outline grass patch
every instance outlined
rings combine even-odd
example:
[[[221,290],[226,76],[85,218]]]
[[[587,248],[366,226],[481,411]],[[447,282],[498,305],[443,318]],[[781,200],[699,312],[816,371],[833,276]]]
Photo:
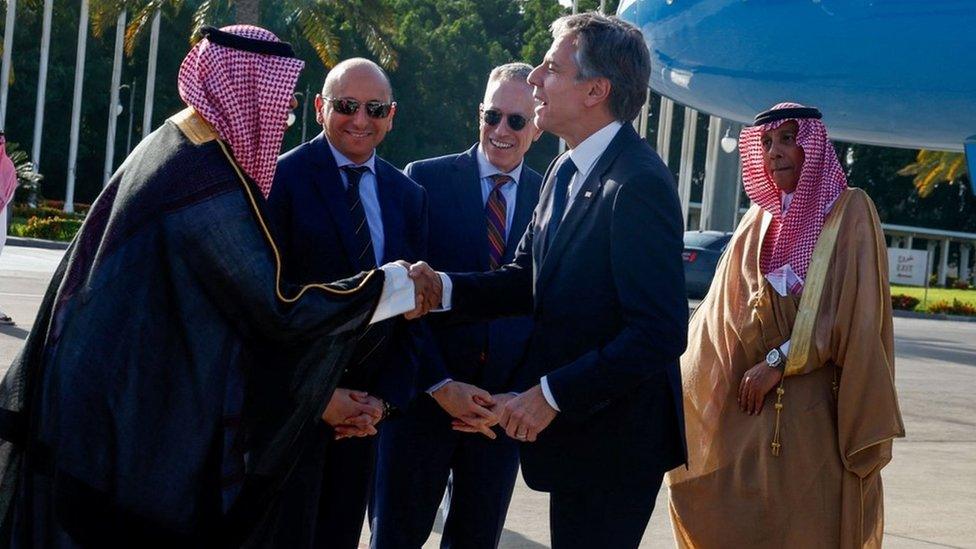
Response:
[[[971,305],[976,308],[976,289],[963,290],[959,289],[937,288],[929,288],[927,296],[927,302],[923,302],[925,294],[925,288],[909,286],[901,286],[891,285],[891,295],[903,294],[911,296],[916,298],[921,302],[916,306],[915,311],[922,312],[927,312],[927,305],[942,301],[951,303],[955,300]]]

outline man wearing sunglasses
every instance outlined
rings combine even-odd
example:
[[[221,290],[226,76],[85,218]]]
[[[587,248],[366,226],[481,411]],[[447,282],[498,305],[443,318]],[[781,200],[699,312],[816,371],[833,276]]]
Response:
[[[411,276],[443,287],[443,301],[456,317],[489,319],[514,314],[533,314],[533,330],[519,367],[515,388],[522,393],[501,403],[498,420],[508,435],[519,440],[522,476],[530,488],[550,493],[550,527],[553,549],[608,547],[623,549],[638,547],[649,520],[665,472],[686,462],[679,358],[686,347],[688,313],[681,256],[683,220],[671,172],[631,125],[646,99],[652,57],[639,29],[619,19],[594,12],[562,17],[551,25],[553,44],[529,77],[537,101],[536,124],[565,139],[569,150],[551,163],[535,214],[512,261],[496,271],[476,273],[450,273],[447,281],[423,264],[412,266]]]
[[[342,278],[386,263],[386,258],[408,259],[425,257],[427,233],[427,203],[424,190],[376,154],[376,148],[392,128],[396,108],[389,79],[380,66],[363,58],[341,61],[327,75],[320,95],[315,97],[316,119],[323,127],[322,134],[279,157],[275,185],[267,203],[280,235],[285,279],[296,281]],[[378,424],[394,410],[404,408],[411,397],[416,369],[412,351],[417,327],[399,318],[377,323],[361,337],[319,424],[320,436],[306,452],[282,496],[290,510],[280,518],[293,524],[276,529],[283,536],[273,542],[279,547],[304,547],[357,548],[374,467]],[[289,363],[288,349],[274,349],[271,359]]]
[[[511,390],[513,371],[528,339],[532,321],[527,316],[484,322],[448,322],[436,315],[427,317],[448,373],[437,380],[421,374],[421,389],[432,396],[419,395],[402,415],[390,421],[380,436],[380,450],[372,512],[374,549],[419,549],[428,538],[450,474],[449,512],[443,529],[442,546],[493,549],[497,546],[518,470],[518,449],[515,440],[503,436],[496,439],[453,431],[451,417],[457,415],[449,396],[460,387],[476,386],[495,394]],[[490,271],[510,261],[538,200],[541,176],[523,163],[525,153],[541,134],[534,123],[532,89],[526,81],[532,67],[524,63],[512,63],[495,68],[489,76],[484,98],[478,109],[480,141],[464,152],[408,164],[405,172],[427,190],[431,212],[428,261],[438,269],[453,271]]]

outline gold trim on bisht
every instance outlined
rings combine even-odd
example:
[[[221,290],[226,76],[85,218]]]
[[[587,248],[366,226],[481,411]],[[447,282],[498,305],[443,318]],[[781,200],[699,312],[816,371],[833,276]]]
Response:
[[[188,107],[168,118],[194,145],[200,145],[218,139],[218,135],[209,123],[204,120],[192,107]]]
[[[847,189],[837,199],[819,237],[809,264],[797,314],[791,336],[791,343],[784,376],[796,375],[804,373],[803,369],[807,362],[813,337],[814,324],[817,317],[831,259],[845,211],[851,195],[851,190]]]
[[[272,250],[275,261],[275,291],[278,299],[286,303],[292,303],[300,299],[303,294],[311,289],[318,289],[334,295],[351,295],[362,289],[377,273],[378,269],[371,270],[356,287],[348,290],[341,290],[333,288],[325,284],[309,284],[301,286],[295,296],[291,297],[285,296],[281,289],[281,277],[282,265],[280,252],[272,237],[267,224],[262,215],[252,188],[227,146],[208,122],[201,117],[191,106],[168,118],[194,145],[200,145],[212,141],[216,141],[224,155],[236,173],[257,220],[260,228]]]
[[[799,307],[791,335],[791,346],[782,380],[776,389],[775,415],[775,423],[771,449],[773,456],[779,456],[782,450],[780,435],[781,416],[784,409],[785,381],[787,376],[803,374],[808,360],[815,322],[821,302],[827,274],[842,222],[851,193],[848,189],[838,197],[817,241],[807,272]]]

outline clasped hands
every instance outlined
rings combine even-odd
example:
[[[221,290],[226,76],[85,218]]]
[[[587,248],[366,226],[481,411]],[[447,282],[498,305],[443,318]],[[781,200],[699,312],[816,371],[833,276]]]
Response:
[[[383,419],[385,406],[382,400],[363,391],[352,390],[344,388],[337,388],[333,394],[321,418],[334,429],[336,440],[353,437],[363,437],[377,434],[376,424]]]
[[[404,314],[405,319],[412,320],[425,315],[432,310],[439,309],[442,303],[443,286],[441,278],[426,262],[421,261],[413,264],[401,260],[396,262],[407,269],[410,277],[414,284],[415,294],[415,309]]]
[[[538,434],[548,426],[558,413],[546,401],[539,385],[521,394],[505,393],[492,395],[476,386],[456,381],[452,381],[431,394],[444,411],[453,417],[452,428],[460,432],[479,433],[493,440],[497,437],[491,427],[499,424],[508,436],[523,442],[535,442]]]

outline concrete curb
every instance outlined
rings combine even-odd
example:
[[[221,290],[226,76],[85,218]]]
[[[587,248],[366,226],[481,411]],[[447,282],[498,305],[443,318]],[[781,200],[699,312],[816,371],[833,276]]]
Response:
[[[942,313],[923,313],[912,311],[899,310],[895,309],[892,315],[896,317],[934,320],[942,320],[962,322],[976,322],[976,316],[953,315]]]
[[[68,242],[56,241],[33,238],[7,236],[6,245],[12,246],[37,248],[46,249],[63,250],[67,249],[70,243]]]

